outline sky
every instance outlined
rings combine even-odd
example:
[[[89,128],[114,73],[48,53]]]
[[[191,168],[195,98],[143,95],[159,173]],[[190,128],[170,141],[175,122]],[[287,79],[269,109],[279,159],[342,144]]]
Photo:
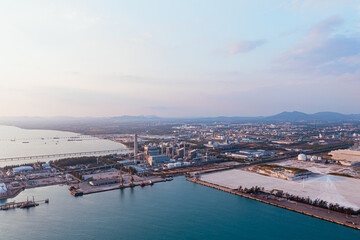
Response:
[[[360,1],[344,0],[233,0],[170,0],[86,0],[38,1],[0,0],[0,116],[91,116],[152,115],[168,117],[233,116],[264,116],[286,111],[302,111],[308,113],[323,111],[333,111],[347,114],[360,112]]]

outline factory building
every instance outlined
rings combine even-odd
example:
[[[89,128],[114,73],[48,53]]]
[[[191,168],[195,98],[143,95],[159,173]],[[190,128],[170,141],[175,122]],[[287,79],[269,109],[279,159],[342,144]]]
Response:
[[[152,156],[159,155],[160,153],[159,149],[157,148],[159,147],[155,147],[147,146],[145,148],[145,154],[148,156]]]
[[[33,167],[29,166],[19,166],[21,167],[16,167],[12,169],[14,173],[18,173],[25,172],[33,171],[34,170]]]
[[[171,159],[168,156],[164,155],[155,155],[153,156],[149,156],[148,161],[148,163],[152,166],[156,165],[157,164],[168,162]]]
[[[193,159],[197,157],[197,151],[198,153],[197,149],[195,149],[190,151],[189,151],[188,155],[189,159]]]
[[[182,158],[184,158],[185,150],[184,148],[181,148],[177,149],[176,153],[177,157]]]
[[[166,147],[166,154],[168,157],[172,157],[172,156],[174,152],[174,148],[172,147]]]

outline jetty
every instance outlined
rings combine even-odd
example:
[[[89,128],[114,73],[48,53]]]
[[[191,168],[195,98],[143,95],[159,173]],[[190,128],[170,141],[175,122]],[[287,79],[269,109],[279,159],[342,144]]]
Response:
[[[3,205],[0,205],[0,210],[7,210],[17,208],[29,208],[39,206],[40,203],[49,203],[49,199],[42,200],[36,201],[35,202],[34,196],[32,200],[27,199],[26,201],[20,202],[10,202]]]

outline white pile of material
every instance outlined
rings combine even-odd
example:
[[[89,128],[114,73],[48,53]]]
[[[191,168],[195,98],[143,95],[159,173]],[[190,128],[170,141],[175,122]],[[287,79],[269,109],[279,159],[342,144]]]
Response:
[[[334,204],[338,203],[341,206],[353,208],[355,210],[360,209],[360,179],[326,175],[319,175],[321,176],[305,179],[304,184],[302,180],[296,181],[289,181],[273,177],[265,176],[251,172],[233,169],[235,170],[230,170],[202,175],[201,180],[227,187],[233,189],[237,189],[240,185],[244,188],[250,188],[254,186],[264,187],[265,191],[270,191],[274,189],[282,190],[287,193],[302,197],[309,197],[314,200],[318,198]]]

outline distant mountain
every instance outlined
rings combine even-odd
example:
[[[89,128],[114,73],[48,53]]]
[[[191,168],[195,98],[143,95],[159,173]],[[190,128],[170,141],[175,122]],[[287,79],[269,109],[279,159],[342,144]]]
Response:
[[[264,120],[271,121],[337,121],[356,120],[360,120],[360,114],[353,114],[347,115],[339,113],[333,112],[320,112],[312,114],[307,114],[302,112],[294,111],[292,112],[285,112],[264,118]]]
[[[133,125],[140,126],[145,123],[156,126],[155,125],[160,122],[173,124],[194,123],[215,123],[219,122],[230,123],[263,122],[283,121],[284,122],[313,121],[328,121],[332,122],[337,121],[343,121],[360,120],[360,114],[351,114],[347,115],[334,112],[320,112],[312,114],[308,114],[297,111],[291,112],[283,112],[272,116],[264,117],[260,116],[256,117],[220,116],[216,117],[190,117],[176,118],[152,116],[128,116],[128,115],[112,117],[0,117],[0,124],[7,125],[11,125],[26,128],[50,129],[61,130],[76,131],[101,128],[114,129],[117,127],[123,126],[124,130],[128,126]]]
[[[309,115],[301,112],[296,111],[290,112],[285,112],[287,111],[271,116],[267,117],[264,119],[266,120],[285,121],[292,121],[303,120],[307,120],[309,119]]]

